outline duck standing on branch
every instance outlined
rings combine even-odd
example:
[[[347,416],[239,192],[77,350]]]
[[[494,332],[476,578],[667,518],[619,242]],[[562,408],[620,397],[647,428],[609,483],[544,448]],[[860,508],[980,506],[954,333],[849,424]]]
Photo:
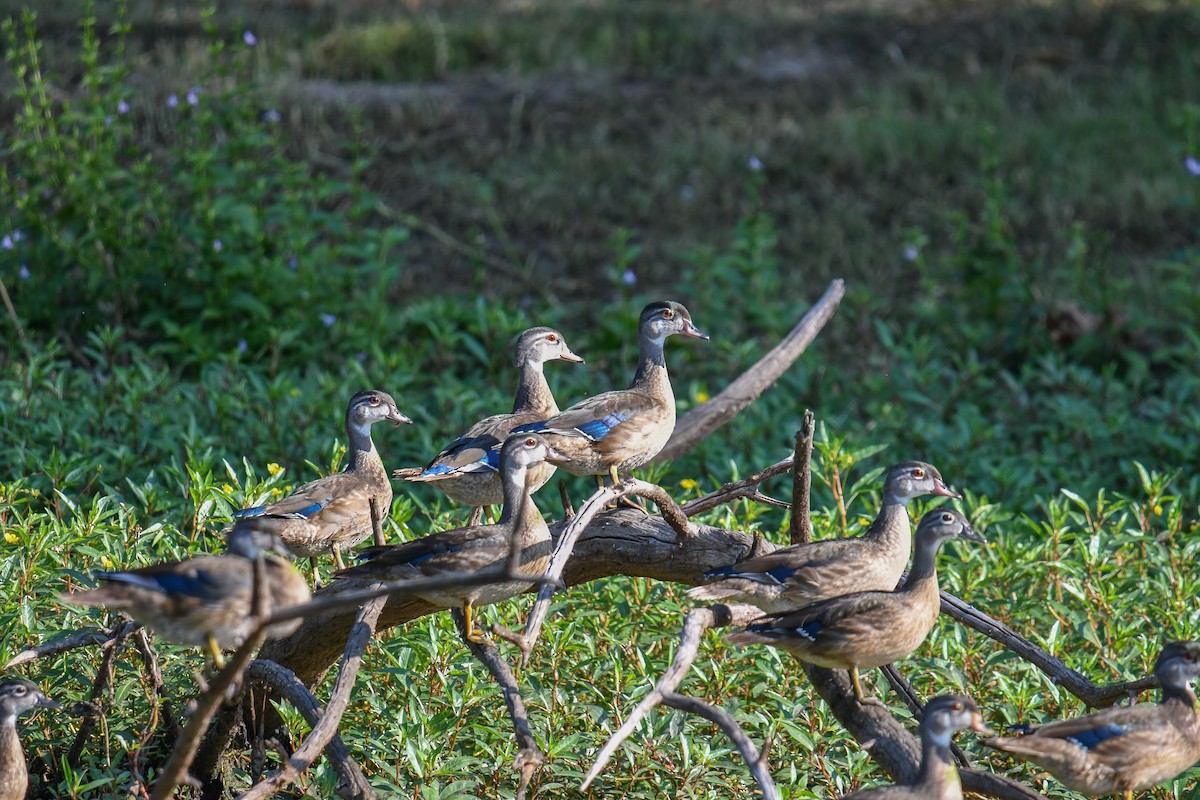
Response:
[[[258,622],[253,613],[256,558],[263,557],[265,581],[263,614],[279,608],[308,602],[312,595],[306,579],[286,560],[267,551],[287,555],[287,549],[271,531],[259,528],[260,518],[251,518],[237,523],[230,532],[226,554],[202,556],[125,571],[97,572],[92,575],[104,584],[92,590],[63,594],[61,601],[78,606],[100,606],[125,612],[166,639],[181,644],[206,647],[218,669],[224,665],[222,651],[240,646]],[[298,619],[272,625],[267,631],[268,638],[280,638],[293,632],[302,621]]]
[[[937,552],[944,541],[954,538],[985,541],[959,512],[948,509],[938,509],[925,514],[915,534],[915,551],[912,567],[902,588],[896,591],[868,591],[839,596],[790,612],[771,614],[726,638],[736,645],[766,644],[782,649],[802,660],[821,667],[848,670],[858,703],[866,702],[859,679],[859,671],[883,666],[908,656],[920,646],[934,626],[941,609],[935,564]]]
[[[913,783],[864,789],[844,796],[840,800],[963,800],[963,790],[951,750],[951,740],[955,732],[969,728],[978,733],[988,735],[992,733],[984,723],[975,702],[969,697],[959,694],[948,694],[931,699],[923,709],[919,729],[922,746],[922,759],[919,773]]]
[[[1126,800],[1131,800],[1135,791],[1145,790],[1171,779],[1200,760],[1200,702],[1188,683],[1200,674],[1200,643],[1193,641],[1167,643],[1156,661],[1153,673],[1162,688],[1161,703],[1138,703],[1128,707],[1109,708],[1080,717],[1036,726],[1022,726],[1019,736],[985,739],[982,744],[1014,755],[1047,770],[1071,790],[1092,796],[1123,795]]]
[[[930,494],[954,498],[961,496],[949,488],[936,468],[921,461],[906,461],[889,468],[884,482],[882,507],[878,515],[862,537],[818,541],[794,545],[707,572],[706,577],[718,579],[711,583],[693,588],[686,593],[692,600],[751,603],[768,612],[785,612],[848,593],[866,591],[891,591],[896,587],[909,559],[912,537],[907,505],[911,499]]]
[[[414,482],[431,482],[453,500],[474,507],[471,525],[479,524],[483,506],[503,503],[503,483],[499,474],[499,447],[515,426],[546,419],[560,412],[544,374],[543,364],[554,359],[582,364],[585,360],[571,351],[560,331],[546,327],[533,327],[522,333],[515,346],[515,363],[520,375],[512,412],[488,417],[478,422],[449,444],[417,475],[409,475],[406,470],[399,470],[393,475]],[[547,461],[530,470],[531,490],[535,492],[552,477],[555,467]]]
[[[675,334],[707,340],[709,336],[696,328],[687,309],[676,301],[661,301],[647,305],[641,313],[639,323],[639,363],[633,380],[628,389],[611,391],[590,397],[547,419],[513,428],[514,433],[532,432],[542,434],[561,457],[554,462],[575,476],[595,475],[599,486],[603,474],[609,474],[615,484],[619,480],[618,473],[638,468],[649,462],[664,446],[675,429],[676,405],[665,362],[664,345],[666,338]]]
[[[16,720],[19,715],[38,707],[61,709],[60,705],[46,696],[34,683],[23,679],[10,679],[0,682],[0,800],[24,800],[28,786],[28,772],[23,751],[16,729]]]
[[[260,525],[272,529],[295,555],[309,557],[316,582],[316,555],[331,553],[338,567],[344,566],[340,552],[355,546],[372,534],[376,522],[380,525],[390,513],[393,494],[389,478],[372,440],[371,426],[380,421],[411,424],[412,420],[400,412],[390,394],[375,389],[355,393],[347,408],[345,426],[349,442],[348,462],[345,471],[309,482],[278,502],[234,512],[235,519],[262,518]],[[378,518],[373,520],[372,507]]]
[[[370,548],[362,552],[365,563],[337,571],[335,578],[362,578],[386,582],[459,573],[473,573],[491,567],[503,566],[509,559],[514,546],[518,549],[520,570],[534,579],[546,571],[552,548],[550,532],[531,496],[530,471],[548,459],[559,456],[540,435],[526,433],[508,436],[501,449],[500,470],[504,493],[502,514],[496,524],[470,526],[438,532],[400,545]],[[532,582],[519,580],[455,588],[447,588],[414,593],[428,602],[444,608],[462,607],[465,618],[464,633],[469,642],[482,643],[486,635],[477,627],[474,609],[513,597],[531,587]]]

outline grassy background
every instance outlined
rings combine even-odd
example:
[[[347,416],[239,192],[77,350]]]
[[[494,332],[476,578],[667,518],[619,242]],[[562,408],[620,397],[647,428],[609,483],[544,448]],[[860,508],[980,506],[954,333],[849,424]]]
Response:
[[[1163,636],[1198,637],[1194,532],[1200,521],[1196,242],[1200,181],[1184,165],[1200,152],[1200,9],[1193,3],[608,3],[282,4],[202,14],[183,4],[132,2],[126,13],[98,3],[96,36],[81,34],[76,3],[38,4],[39,79],[18,22],[7,42],[3,201],[17,242],[0,252],[0,274],[26,336],[0,321],[0,518],[7,546],[0,561],[0,658],[103,617],[60,608],[54,594],[98,565],[140,564],[214,547],[232,508],[339,466],[343,404],[366,385],[388,389],[419,425],[376,436],[388,466],[419,464],[454,432],[511,402],[510,338],[529,324],[555,324],[588,365],[550,367],[561,402],[625,383],[637,355],[632,330],[641,305],[664,296],[681,298],[714,341],[671,343],[668,354],[682,411],[714,394],[791,327],[832,276],[849,281],[843,308],[810,352],[765,396],[713,439],[655,476],[683,499],[782,457],[807,406],[823,421],[815,502],[821,534],[855,533],[875,514],[878,470],[901,458],[927,458],[967,494],[963,506],[993,544],[947,548],[942,583],[1101,681],[1144,674]],[[511,796],[513,743],[500,700],[441,615],[414,623],[374,650],[344,730],[381,792],[426,798]],[[566,593],[539,663],[522,675],[535,727],[551,759],[536,781],[537,797],[573,796],[592,755],[671,658],[683,587],[612,579]],[[786,661],[773,652],[733,651],[715,637],[684,690],[733,707],[757,741],[774,734],[773,764],[786,796],[826,798],[878,777]],[[663,712],[624,748],[590,797],[748,796],[745,771],[710,727]],[[42,714],[24,729],[44,797],[124,797],[131,783],[129,751],[148,724],[147,690],[133,657],[121,657],[102,728],[78,767],[61,767],[78,719]],[[903,668],[923,693],[966,687],[996,724],[1079,711],[1079,704],[992,643],[945,623]],[[403,488],[393,508],[395,535],[415,536],[463,516],[427,487]],[[97,655],[75,652],[24,671],[67,702],[87,695]],[[708,521],[777,536],[787,523],[777,512],[738,504]],[[163,645],[167,677],[181,698],[199,654]],[[311,796],[329,796],[334,776],[320,765],[304,784]],[[169,742],[162,733],[148,741],[141,764],[160,762]],[[983,754],[989,766],[1035,781],[1035,772]],[[1197,780],[1188,777],[1154,795],[1189,797]],[[489,613],[515,625],[525,604],[512,602]],[[845,520],[829,484],[844,482]]]

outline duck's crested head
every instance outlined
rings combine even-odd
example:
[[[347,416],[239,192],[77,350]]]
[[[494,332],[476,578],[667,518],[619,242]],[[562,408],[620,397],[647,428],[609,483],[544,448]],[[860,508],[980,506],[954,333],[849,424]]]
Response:
[[[679,302],[666,300],[651,303],[644,308],[639,318],[639,330],[651,339],[660,341],[673,334],[677,334],[706,340],[710,338],[693,324],[690,312]]]
[[[514,364],[518,369],[527,363],[540,365],[553,360],[561,360],[576,363],[584,363],[584,359],[571,351],[561,333],[553,328],[540,326],[527,329],[517,338],[514,355]]]

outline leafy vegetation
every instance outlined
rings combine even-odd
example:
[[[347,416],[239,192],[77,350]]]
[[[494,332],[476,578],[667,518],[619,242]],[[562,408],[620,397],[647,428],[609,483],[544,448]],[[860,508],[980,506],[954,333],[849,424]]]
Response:
[[[0,658],[105,617],[60,607],[54,595],[96,566],[143,564],[214,548],[233,508],[339,467],[343,405],[356,388],[388,389],[419,425],[376,435],[388,466],[418,464],[465,424],[509,404],[511,337],[529,324],[557,325],[588,367],[549,369],[560,400],[624,384],[635,357],[634,322],[644,302],[679,296],[714,340],[668,347],[682,411],[714,394],[784,333],[832,275],[846,276],[851,289],[833,325],[780,383],[715,437],[655,476],[682,499],[781,458],[807,405],[821,418],[814,506],[819,535],[857,533],[875,513],[879,470],[900,458],[926,457],[967,494],[962,505],[992,544],[946,548],[942,583],[1098,680],[1144,675],[1163,636],[1197,638],[1200,375],[1196,236],[1200,229],[1200,124],[1196,6],[926,4],[911,13],[836,3],[824,14],[766,4],[751,15],[720,3],[638,10],[619,3],[530,4],[527,12],[461,4],[425,14],[348,11],[342,25],[200,16],[183,46],[148,45],[139,8],[71,35],[23,16],[5,26],[9,69],[0,189],[0,278],[10,305],[0,320],[0,525]],[[514,790],[510,724],[485,671],[466,657],[445,614],[415,622],[372,649],[344,731],[382,793],[423,798],[506,797]],[[603,740],[669,661],[683,609],[682,587],[615,578],[565,593],[536,663],[520,677],[549,762],[534,783],[538,797],[570,796]],[[683,690],[732,707],[757,741],[774,736],[776,775],[788,798],[827,798],[879,776],[779,653],[732,650],[715,637]],[[151,705],[138,659],[120,655],[99,730],[76,766],[64,761],[79,720],[45,713],[23,727],[43,796],[120,797],[170,746],[165,725],[144,741]],[[724,740],[705,725],[662,711],[620,752],[591,796],[747,797],[749,779]],[[1081,710],[1038,672],[990,642],[945,622],[903,670],[923,694],[966,687],[996,725]],[[347,115],[274,89],[279,74],[419,79],[437,75],[477,101],[467,110],[423,96]],[[399,489],[388,535],[409,537],[461,521],[461,511],[424,486]],[[100,654],[79,650],[24,669],[62,702],[86,698]],[[781,538],[786,521],[776,510],[740,503],[711,513],[706,521]],[[159,646],[176,710],[190,690],[198,652]],[[330,796],[335,777],[320,765],[305,780],[309,796]],[[479,97],[478,69],[520,80]],[[1187,776],[1154,796],[1190,797],[1198,779]],[[1033,782],[1036,773],[987,754],[984,762]],[[522,599],[487,612],[513,624],[526,607]],[[441,52],[420,53],[429,31],[442,31]],[[374,29],[386,40],[377,53],[361,42]]]

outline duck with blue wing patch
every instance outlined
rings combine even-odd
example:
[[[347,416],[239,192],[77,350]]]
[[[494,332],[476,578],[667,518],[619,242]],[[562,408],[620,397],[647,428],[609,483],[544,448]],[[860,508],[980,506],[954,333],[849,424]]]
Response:
[[[1148,789],[1173,778],[1200,760],[1200,702],[1189,684],[1200,674],[1200,643],[1192,641],[1167,643],[1157,660],[1153,672],[1163,690],[1161,702],[1106,709],[1072,719],[1019,727],[1019,736],[989,738],[982,743],[1040,766],[1072,790],[1094,796],[1121,795],[1130,800],[1134,792]]]
[[[390,480],[371,437],[371,426],[380,421],[411,424],[411,420],[399,411],[393,398],[384,391],[370,390],[355,393],[347,408],[345,423],[349,446],[345,471],[309,482],[277,502],[234,512],[235,519],[257,518],[262,528],[269,528],[285,542],[295,555],[310,557],[314,581],[316,581],[316,555],[331,553],[337,566],[343,566],[341,552],[353,547],[373,533],[372,503],[380,517],[380,524],[390,513],[393,494]]]
[[[819,541],[794,545],[707,572],[712,582],[689,590],[688,597],[692,600],[751,603],[768,612],[783,612],[852,592],[879,590],[890,591],[896,587],[909,558],[912,537],[907,505],[911,499],[928,494],[956,498],[960,496],[947,486],[936,468],[920,461],[904,461],[889,469],[884,482],[882,508],[863,536]]]
[[[677,334],[694,338],[709,339],[692,322],[690,314],[682,304],[672,301],[650,303],[641,312],[638,331],[640,356],[636,373],[628,389],[607,392],[587,398],[555,416],[514,428],[514,432],[540,433],[563,456],[554,463],[574,475],[599,477],[608,474],[617,483],[619,471],[628,471],[645,465],[661,450],[673,433],[676,419],[676,405],[665,361],[664,344],[669,336]]]
[[[171,642],[206,647],[218,668],[223,664],[222,651],[239,646],[250,633],[255,623],[253,615],[254,561],[260,555],[264,558],[266,611],[307,602],[312,596],[307,582],[286,559],[269,553],[287,554],[287,549],[271,531],[262,528],[260,516],[238,522],[230,532],[226,554],[202,556],[130,570],[93,573],[102,585],[94,589],[61,595],[62,602],[80,606],[100,606],[125,612]],[[299,619],[273,625],[266,631],[269,639],[288,635],[300,625]]]
[[[908,656],[920,646],[936,623],[940,606],[935,560],[942,543],[953,538],[983,541],[959,512],[948,509],[939,509],[926,513],[916,531],[913,564],[903,587],[896,591],[868,591],[838,596],[794,611],[772,614],[727,637],[727,641],[738,645],[767,644],[784,650],[802,660],[822,667],[848,670],[858,702],[866,702],[859,678],[859,671],[883,666]]]
[[[393,476],[415,482],[430,482],[454,501],[476,508],[471,524],[478,523],[478,512],[485,506],[503,502],[503,488],[499,470],[499,447],[515,426],[544,419],[558,413],[559,409],[544,375],[544,363],[555,360],[583,363],[584,359],[572,352],[561,333],[549,327],[534,327],[523,332],[517,340],[514,359],[520,375],[512,412],[490,416],[478,422],[444,448],[419,474],[413,475],[407,470],[398,470]],[[534,492],[552,477],[555,467],[547,461],[530,470]]]
[[[506,439],[501,450],[501,474],[504,490],[504,504],[500,519],[493,525],[477,525],[443,531],[395,546],[370,548],[359,554],[364,563],[335,572],[335,577],[341,579],[359,578],[375,581],[393,581],[473,572],[506,564],[514,543],[519,551],[521,572],[539,578],[547,567],[552,547],[549,530],[532,498],[533,485],[528,476],[530,471],[547,459],[558,455],[541,436],[534,434],[514,434]],[[484,634],[476,625],[475,609],[515,596],[533,585],[528,581],[513,580],[479,585],[413,592],[427,602],[446,608],[462,607],[465,618],[465,636],[474,643],[483,642]]]

